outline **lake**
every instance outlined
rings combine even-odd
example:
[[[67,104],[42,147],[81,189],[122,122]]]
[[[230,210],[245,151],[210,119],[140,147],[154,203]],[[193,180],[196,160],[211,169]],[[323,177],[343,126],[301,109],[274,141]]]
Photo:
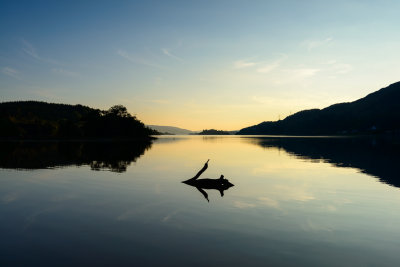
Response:
[[[152,143],[72,142],[2,142],[0,161],[0,266],[225,266],[396,266],[400,261],[400,177],[398,173],[400,158],[400,144],[397,139],[369,137],[358,138],[344,137],[209,136],[162,136]],[[235,186],[227,188],[204,188],[181,183],[197,174],[209,158],[208,168],[199,178],[217,179],[222,175]]]

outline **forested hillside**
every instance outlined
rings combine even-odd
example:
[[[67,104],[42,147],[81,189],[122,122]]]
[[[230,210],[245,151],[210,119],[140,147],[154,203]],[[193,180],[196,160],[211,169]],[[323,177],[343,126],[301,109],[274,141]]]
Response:
[[[365,97],[353,102],[336,104],[323,109],[314,109],[301,111],[287,117],[283,120],[271,122],[263,122],[257,125],[245,128],[239,131],[238,134],[250,134],[293,135],[313,135],[371,133],[400,132],[400,81],[385,88],[370,94]]]
[[[0,137],[4,139],[81,139],[104,138],[122,138],[126,139],[145,138],[150,138],[150,135],[157,132],[148,128],[138,119],[130,114],[124,106],[118,105],[114,106],[107,110],[94,109],[86,106],[48,103],[35,101],[21,101],[19,102],[10,102],[0,103],[0,127],[1,125]]]

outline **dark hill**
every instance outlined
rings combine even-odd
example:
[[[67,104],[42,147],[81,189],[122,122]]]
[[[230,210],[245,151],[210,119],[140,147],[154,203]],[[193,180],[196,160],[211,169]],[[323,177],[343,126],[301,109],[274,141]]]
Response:
[[[206,129],[197,134],[198,135],[229,135],[232,133],[228,131],[227,131],[211,129]]]
[[[36,101],[21,101],[17,102],[10,102],[0,103],[0,128],[1,126],[0,138],[7,139],[77,139],[110,138],[137,139],[148,139],[154,131],[145,127],[143,123],[129,113],[125,107],[120,105],[113,106],[108,110],[104,110],[94,109],[86,106],[48,103]]]
[[[365,133],[396,132],[400,132],[400,81],[370,94],[365,97],[353,102],[335,104],[321,110],[319,109],[304,110],[287,117],[283,120],[272,122],[263,122],[257,125],[245,128],[236,133],[241,135],[253,134],[258,135],[262,134],[273,135],[317,135],[336,134],[359,133]]]

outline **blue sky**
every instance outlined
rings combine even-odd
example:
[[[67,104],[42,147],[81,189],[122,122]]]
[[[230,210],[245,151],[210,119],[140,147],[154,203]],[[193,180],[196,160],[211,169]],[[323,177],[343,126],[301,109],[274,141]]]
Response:
[[[275,120],[300,110],[315,107],[322,108],[334,103],[354,100],[399,80],[400,68],[399,1],[20,1],[0,1],[0,92],[2,101],[31,100],[87,105],[98,108],[106,109],[115,104],[122,104],[146,124],[172,125],[194,130],[213,128],[229,130],[238,129],[267,120]]]

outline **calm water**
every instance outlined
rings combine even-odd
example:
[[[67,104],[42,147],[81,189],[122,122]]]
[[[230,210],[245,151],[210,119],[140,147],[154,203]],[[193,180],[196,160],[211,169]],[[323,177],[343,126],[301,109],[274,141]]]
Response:
[[[73,143],[1,143],[0,168],[0,266],[86,266],[90,265],[125,266],[217,266],[225,265],[240,266],[265,266],[269,265],[288,266],[396,266],[400,261],[400,177],[397,172],[400,159],[400,143],[389,139],[359,138],[292,138],[228,136],[224,137],[175,136],[161,138],[151,144]],[[203,166],[209,158],[209,167],[199,178],[218,178],[222,173],[234,186],[222,192],[215,189],[199,189],[180,182],[194,176]],[[208,194],[208,202],[201,190]]]

